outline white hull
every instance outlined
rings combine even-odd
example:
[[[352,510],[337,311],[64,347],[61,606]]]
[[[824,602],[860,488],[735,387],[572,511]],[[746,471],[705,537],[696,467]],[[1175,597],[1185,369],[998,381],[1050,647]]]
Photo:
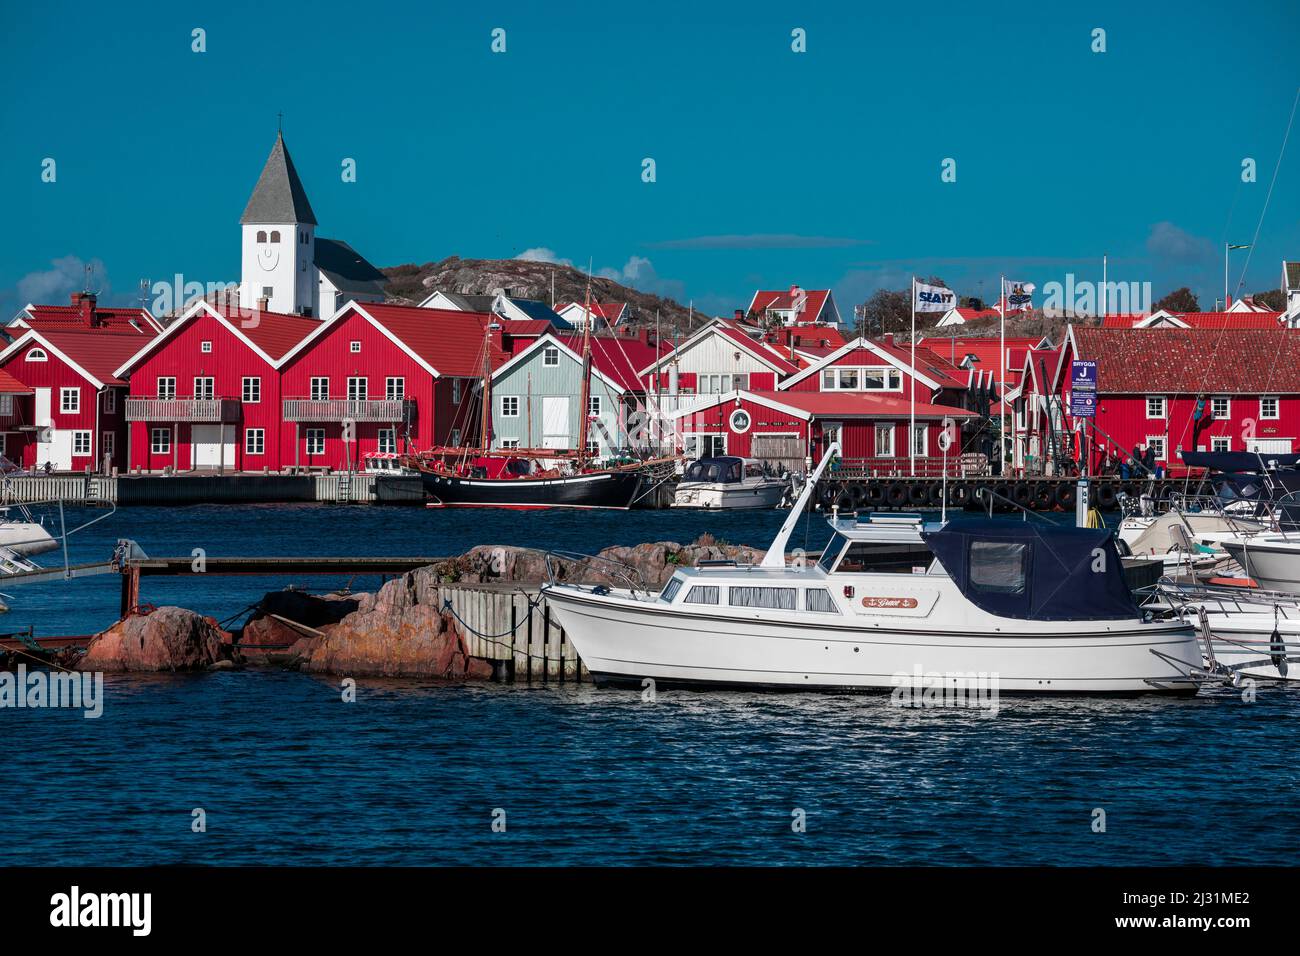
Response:
[[[748,486],[735,484],[725,485],[700,484],[694,483],[678,485],[673,506],[679,508],[720,509],[775,509],[780,503],[789,485],[781,482],[774,482]]]
[[[36,523],[17,521],[0,521],[0,548],[22,555],[33,555],[55,550],[58,544],[48,530]]]
[[[1271,539],[1267,536],[1255,536],[1239,540],[1225,541],[1224,547],[1243,569],[1245,573],[1257,583],[1261,589],[1300,594],[1300,540]]]
[[[1212,636],[1212,644],[1217,662],[1235,670],[1240,675],[1272,680],[1300,680],[1300,663],[1287,663],[1285,674],[1272,662],[1274,619],[1271,613],[1255,614],[1207,614]],[[1284,649],[1284,655],[1293,660],[1300,658],[1300,623],[1283,620],[1277,623],[1278,637]]]
[[[878,620],[845,620],[838,625],[769,609],[743,616],[678,612],[619,593],[595,596],[575,588],[557,586],[546,589],[547,599],[587,667],[598,682],[635,682],[648,677],[666,683],[820,690],[864,690],[894,688],[913,674],[996,675],[998,692],[1063,693],[1137,693],[1157,690],[1195,692],[1187,673],[1202,668],[1202,657],[1192,630],[1182,623],[1151,624],[1140,621],[1074,622],[1051,623],[1004,620],[1005,630],[972,620],[966,633],[946,624],[938,631],[923,621],[881,615]]]

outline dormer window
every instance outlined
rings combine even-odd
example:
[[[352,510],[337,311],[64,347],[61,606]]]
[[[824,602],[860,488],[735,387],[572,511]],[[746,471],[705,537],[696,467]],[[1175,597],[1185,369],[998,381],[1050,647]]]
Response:
[[[278,244],[280,241],[280,235],[279,231],[272,230],[270,234],[270,242]]]
[[[42,348],[33,348],[26,354],[25,361],[30,362],[45,362],[49,360],[47,354]]]
[[[256,235],[256,241],[259,243],[265,243],[267,240],[267,233],[263,230],[259,230]]]

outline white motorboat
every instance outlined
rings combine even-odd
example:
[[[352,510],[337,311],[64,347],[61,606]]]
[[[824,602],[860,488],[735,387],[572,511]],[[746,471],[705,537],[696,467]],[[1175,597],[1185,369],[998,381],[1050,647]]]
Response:
[[[58,545],[52,534],[23,507],[24,506],[0,506],[0,549],[18,555],[29,556],[55,550]]]
[[[1241,567],[1245,574],[1256,582],[1261,589],[1300,595],[1300,534],[1282,532],[1224,537],[1221,542],[1222,546]]]
[[[924,524],[919,516],[830,517],[834,536],[817,563],[786,562],[785,547],[823,468],[838,448],[832,445],[761,562],[750,566],[721,563],[677,570],[662,590],[550,582],[542,591],[597,683],[638,684],[648,677],[661,684],[836,690],[895,688],[922,674],[956,682],[977,675],[993,678],[1000,692],[1065,693],[1195,692],[1204,665],[1194,630],[1181,620],[1158,621],[1137,608],[1124,581],[1119,557],[1109,532],[987,518]]]
[[[1274,680],[1300,680],[1300,598],[1293,595],[1236,587],[1187,585],[1164,580],[1146,605],[1149,609],[1176,614],[1189,624],[1208,632],[1211,650],[1207,657],[1207,666],[1239,675]]]
[[[780,504],[791,486],[790,481],[768,473],[760,461],[733,456],[721,456],[699,459],[688,466],[676,489],[673,507],[712,509],[772,509]]]
[[[1227,570],[1233,560],[1223,546],[1223,540],[1273,530],[1274,522],[1271,516],[1254,507],[1250,514],[1239,508],[1225,507],[1213,498],[1187,498],[1177,496],[1169,502],[1167,510],[1160,511],[1150,496],[1144,494],[1137,502],[1123,495],[1119,501],[1124,514],[1116,535],[1129,553],[1139,557],[1161,557],[1168,572],[1211,572]]]

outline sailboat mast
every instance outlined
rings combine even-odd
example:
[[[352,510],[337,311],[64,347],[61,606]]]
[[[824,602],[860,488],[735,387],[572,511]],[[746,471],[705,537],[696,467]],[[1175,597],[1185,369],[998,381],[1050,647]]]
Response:
[[[491,438],[491,372],[490,361],[491,321],[486,325],[483,352],[483,366],[482,389],[483,397],[481,415],[481,449],[484,454],[488,451]]]
[[[593,319],[590,303],[590,278],[585,293],[584,312],[585,319],[583,337],[581,399],[579,410],[578,463],[579,471],[585,466],[587,454],[587,437],[589,426],[591,352],[590,336]]]

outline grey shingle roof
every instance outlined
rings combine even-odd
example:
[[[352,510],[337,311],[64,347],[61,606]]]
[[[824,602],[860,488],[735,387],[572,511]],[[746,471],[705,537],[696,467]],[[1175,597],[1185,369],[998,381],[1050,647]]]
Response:
[[[317,222],[281,134],[277,134],[276,141],[240,220],[241,224],[260,223],[272,224],[283,223],[298,223],[316,225]]]
[[[315,241],[315,266],[328,277],[336,288],[346,293],[363,293],[380,291],[387,277],[344,241],[317,237]]]

